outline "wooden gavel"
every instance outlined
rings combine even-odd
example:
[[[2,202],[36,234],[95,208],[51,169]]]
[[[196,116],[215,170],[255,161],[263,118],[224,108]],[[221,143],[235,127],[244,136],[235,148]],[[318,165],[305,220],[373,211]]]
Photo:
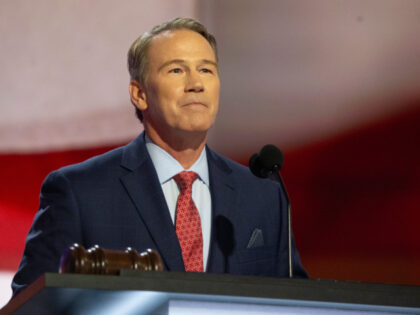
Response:
[[[129,247],[125,250],[114,250],[104,249],[96,245],[87,250],[81,245],[75,243],[64,251],[63,255],[61,256],[60,263],[59,273],[99,274],[106,275],[118,275],[121,269],[129,269],[149,271],[163,271],[163,263],[159,254],[154,250],[148,249],[140,254],[134,249]]]

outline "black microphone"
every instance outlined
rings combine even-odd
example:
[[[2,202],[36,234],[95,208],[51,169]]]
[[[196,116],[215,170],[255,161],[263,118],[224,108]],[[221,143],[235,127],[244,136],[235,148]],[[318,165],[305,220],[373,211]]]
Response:
[[[220,215],[215,218],[216,238],[217,243],[224,257],[225,269],[225,273],[229,273],[230,269],[228,257],[231,256],[235,246],[234,231],[233,225],[229,219],[224,216]]]
[[[261,149],[260,153],[256,153],[251,157],[249,162],[249,166],[253,174],[257,176],[257,177],[266,178],[275,173],[278,173],[281,169],[284,162],[284,158],[282,153],[275,145],[268,144]]]
[[[281,186],[285,194],[287,205],[287,216],[288,249],[289,271],[289,277],[292,278],[293,276],[292,257],[292,243],[291,220],[291,206],[290,199],[280,173],[279,173],[282,167],[284,162],[284,158],[282,153],[275,145],[268,144],[263,147],[260,152],[252,155],[249,161],[249,167],[252,173],[256,176],[262,178],[268,178],[281,184]]]

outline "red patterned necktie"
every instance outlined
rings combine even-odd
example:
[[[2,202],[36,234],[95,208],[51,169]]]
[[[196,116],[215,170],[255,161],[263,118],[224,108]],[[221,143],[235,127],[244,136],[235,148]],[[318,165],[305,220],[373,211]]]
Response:
[[[192,198],[192,184],[198,176],[197,173],[190,171],[185,171],[180,173],[179,173],[173,177],[181,189],[177,202],[176,217],[176,232],[181,247],[183,259],[186,271],[203,272],[203,244],[201,223],[200,216]]]

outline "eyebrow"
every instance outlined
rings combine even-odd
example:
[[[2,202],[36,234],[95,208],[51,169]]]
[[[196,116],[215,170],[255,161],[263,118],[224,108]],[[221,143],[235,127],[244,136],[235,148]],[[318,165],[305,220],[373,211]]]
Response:
[[[158,68],[158,72],[159,71],[167,66],[171,64],[185,64],[185,60],[181,59],[174,59],[165,62]],[[210,64],[217,68],[218,67],[217,62],[207,59],[203,59],[199,61],[201,62],[199,63],[204,64]]]

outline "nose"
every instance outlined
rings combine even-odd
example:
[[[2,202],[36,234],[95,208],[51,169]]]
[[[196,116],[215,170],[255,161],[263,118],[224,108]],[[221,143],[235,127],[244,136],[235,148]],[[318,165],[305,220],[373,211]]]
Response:
[[[186,84],[185,88],[186,92],[200,92],[204,91],[204,85],[200,76],[200,74],[194,71],[191,71],[187,76],[186,80]]]

